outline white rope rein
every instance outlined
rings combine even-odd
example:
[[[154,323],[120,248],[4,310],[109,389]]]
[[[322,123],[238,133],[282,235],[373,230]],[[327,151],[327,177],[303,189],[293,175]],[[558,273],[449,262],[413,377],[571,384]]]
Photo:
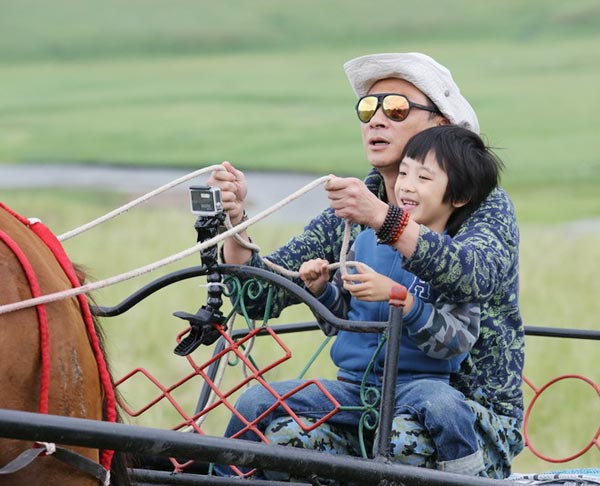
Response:
[[[19,310],[87,293],[117,284],[140,276],[177,261],[215,245],[229,237],[236,236],[250,226],[270,215],[304,194],[329,180],[333,176],[329,175],[321,177],[306,185],[267,209],[233,227],[229,223],[226,231],[208,240],[199,243],[187,249],[147,265],[118,275],[70,289],[0,306],[0,315]],[[224,170],[223,166],[219,164],[196,171],[157,189],[89,223],[69,232],[59,236],[59,240],[65,240],[83,232],[122,213],[160,193],[194,177],[213,170]],[[356,266],[356,262],[345,262],[350,232],[350,225],[347,221],[339,264],[330,264],[330,270],[342,266],[342,274],[345,266]],[[298,277],[300,273],[294,272],[264,260],[267,265],[289,276]]]
[[[339,268],[342,275],[347,275],[347,267],[357,267],[360,262],[350,261],[346,260],[351,232],[351,224],[346,220],[345,226],[340,254],[339,262],[329,264],[327,268],[331,271]],[[262,261],[271,269],[289,278],[296,278],[300,277],[300,272],[291,270],[276,264],[266,258],[262,258]],[[233,236],[239,243],[249,249],[259,251],[259,247],[252,243],[247,242],[241,238],[237,233]],[[360,263],[361,266],[369,271],[373,271],[366,263]]]
[[[347,275],[347,267],[356,267],[358,262],[346,261],[351,233],[351,224],[346,220],[343,237],[342,246],[340,252],[340,258],[338,263],[334,263],[327,265],[330,271],[339,268],[342,275]],[[296,278],[300,277],[300,272],[288,269],[272,262],[266,258],[261,257],[261,259],[266,266],[279,273],[289,278]],[[260,247],[256,244],[252,242],[244,240],[237,232],[232,236],[242,247],[260,253]],[[308,185],[284,199],[286,204],[300,195],[304,193],[303,190],[308,187]],[[314,182],[320,181],[325,182],[333,176],[329,175],[316,180]],[[232,228],[228,215],[225,223],[227,228]],[[367,264],[362,264],[365,268],[370,269]],[[286,199],[294,197],[288,201]]]
[[[222,164],[208,166],[193,172],[172,181],[112,211],[86,224],[58,236],[57,239],[61,242],[83,233],[94,227],[111,219],[146,201],[174,187],[208,172],[218,170],[226,170]]]

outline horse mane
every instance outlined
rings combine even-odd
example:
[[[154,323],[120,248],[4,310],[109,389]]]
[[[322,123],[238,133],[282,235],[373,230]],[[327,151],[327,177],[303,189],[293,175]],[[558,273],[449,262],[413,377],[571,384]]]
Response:
[[[111,486],[131,486],[131,480],[128,469],[134,465],[134,456],[129,453],[119,451],[115,451],[112,461],[111,470]],[[92,313],[92,321],[100,349],[105,358],[107,370],[111,378],[111,382],[114,382],[110,361],[107,357],[105,332],[98,317]],[[81,286],[85,284],[90,274],[87,267],[78,263],[73,263],[74,269]],[[115,396],[117,404],[122,403],[123,397],[118,389],[114,389]],[[86,293],[86,298],[90,307],[97,305],[92,295]],[[117,417],[117,422],[123,423],[122,414],[118,405],[116,409]]]
[[[105,343],[105,333],[97,315],[91,314],[95,332],[98,338],[98,343],[102,353],[106,358],[107,354]],[[80,284],[83,285],[87,283],[90,273],[87,267],[82,264],[73,262],[73,267]],[[85,296],[90,307],[96,306],[95,298],[90,294],[86,294]],[[112,379],[112,371],[108,359],[106,365]],[[114,393],[118,393],[116,389]]]

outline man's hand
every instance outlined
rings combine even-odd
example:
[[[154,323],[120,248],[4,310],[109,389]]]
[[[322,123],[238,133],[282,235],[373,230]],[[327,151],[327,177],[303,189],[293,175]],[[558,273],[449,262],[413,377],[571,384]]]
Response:
[[[241,220],[243,216],[244,206],[244,201],[247,195],[247,186],[245,176],[242,172],[236,169],[228,162],[222,162],[226,170],[221,170],[213,171],[207,182],[208,186],[218,187],[221,191],[221,196],[224,210],[229,214],[232,225],[238,224]]]
[[[313,259],[303,263],[299,270],[300,277],[303,281],[307,289],[314,295],[318,297],[322,294],[329,280],[328,262],[323,259]]]
[[[324,185],[330,202],[330,206],[334,209],[337,216],[355,223],[367,225],[376,230],[379,230],[383,224],[388,210],[388,205],[376,197],[366,186],[362,181],[356,178],[345,178],[333,177]]]

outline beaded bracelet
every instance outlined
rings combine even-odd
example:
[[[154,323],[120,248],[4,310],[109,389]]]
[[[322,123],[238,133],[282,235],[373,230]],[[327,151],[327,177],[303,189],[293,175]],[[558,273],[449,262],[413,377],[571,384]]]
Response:
[[[399,224],[394,233],[389,243],[387,244],[392,244],[396,242],[400,237],[408,224],[409,218],[409,213],[406,211],[402,210],[402,216],[400,220]]]
[[[376,233],[378,244],[390,244],[397,240],[393,238],[398,234],[397,239],[402,232],[398,233],[399,226],[400,228],[403,223],[405,227],[407,222],[408,221],[404,221],[405,216],[409,215],[401,208],[393,204],[389,204],[388,210],[382,226]]]

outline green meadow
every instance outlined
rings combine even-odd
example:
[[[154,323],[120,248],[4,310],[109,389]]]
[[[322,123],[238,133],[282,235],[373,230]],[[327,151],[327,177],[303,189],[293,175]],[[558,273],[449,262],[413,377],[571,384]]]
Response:
[[[346,60],[367,53],[417,50],[428,53],[447,66],[478,113],[484,137],[507,164],[502,182],[515,201],[521,228],[521,308],[526,324],[599,330],[600,192],[600,141],[597,119],[600,97],[600,8],[595,1],[515,0],[480,2],[469,0],[402,2],[384,0],[370,6],[355,0],[278,2],[273,0],[207,2],[184,0],[107,1],[79,0],[5,0],[0,3],[0,178],[3,164],[60,163],[183,167],[192,170],[228,160],[243,169],[363,176],[367,169],[353,108],[355,100],[341,68]],[[98,280],[145,265],[195,244],[194,219],[186,206],[147,204],[65,243],[72,259],[87,266],[91,278]],[[205,291],[195,282],[187,282],[157,294],[123,316],[103,320],[115,377],[141,365],[167,384],[189,372],[187,362],[171,353],[183,322],[171,315],[178,310],[193,312],[205,302]],[[542,395],[531,419],[530,440],[546,456],[567,457],[588,444],[599,427],[600,405],[596,391],[580,380],[561,381]],[[129,201],[108,189],[104,191],[62,190],[2,190],[0,200],[24,215],[39,217],[58,234],[73,229]],[[582,373],[600,383],[600,358],[595,342],[528,337],[526,375],[537,388],[559,373]],[[113,305],[154,278],[169,271],[199,263],[199,257],[191,257],[161,270],[95,293],[100,305]],[[322,337],[315,333],[309,337],[284,339],[295,351],[295,360],[268,375],[271,380],[296,376]],[[516,472],[598,466],[600,450],[596,447],[568,465],[543,463],[527,450],[515,461]],[[273,225],[266,220],[251,230],[255,240],[267,253],[301,230],[300,225]],[[132,406],[147,402],[156,391],[138,377],[122,391]],[[137,423],[169,427],[175,422],[172,411],[162,405]],[[312,319],[306,310],[296,305],[274,322],[295,322]],[[333,375],[326,350],[306,376]],[[193,409],[200,384],[196,381],[178,397],[188,410]],[[210,433],[221,434],[226,414],[206,426]],[[255,353],[269,359],[270,343],[257,343]],[[210,356],[211,349],[200,349],[193,355],[198,363]],[[232,366],[227,379],[235,381],[242,372]]]
[[[382,1],[374,13],[365,9],[362,2],[221,2],[217,5],[190,1],[107,2],[64,0],[49,2],[26,0],[0,3],[0,162],[25,163],[69,162],[190,167],[195,169],[228,160],[243,169],[304,171],[318,174],[363,175],[365,171],[357,121],[353,112],[354,98],[341,66],[349,58],[372,52],[421,50],[450,66],[459,85],[478,112],[484,137],[506,162],[504,181],[525,216],[551,221],[595,217],[600,213],[598,156],[600,144],[594,119],[600,103],[600,13],[595,1],[486,2],[485,6],[474,1],[421,2],[398,7],[395,1]]]

